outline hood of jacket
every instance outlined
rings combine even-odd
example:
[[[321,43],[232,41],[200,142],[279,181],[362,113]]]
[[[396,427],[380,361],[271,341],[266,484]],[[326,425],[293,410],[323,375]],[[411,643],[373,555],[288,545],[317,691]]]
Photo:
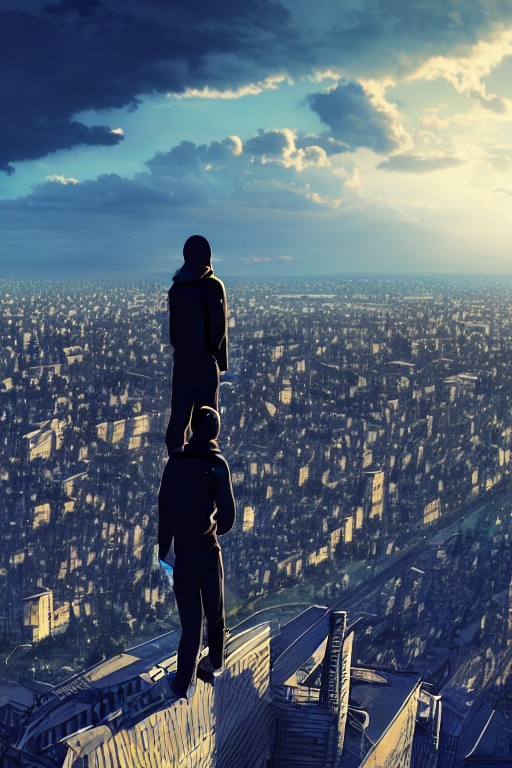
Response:
[[[209,277],[213,274],[213,269],[207,265],[193,265],[185,263],[173,277],[173,282],[189,282]]]

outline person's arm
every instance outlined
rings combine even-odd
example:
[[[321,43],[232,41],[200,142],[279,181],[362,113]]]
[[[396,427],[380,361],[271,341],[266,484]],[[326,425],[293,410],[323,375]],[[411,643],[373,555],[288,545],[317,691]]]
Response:
[[[226,296],[223,283],[219,280],[215,279],[208,285],[207,308],[209,315],[209,321],[210,334],[209,345],[218,363],[220,371],[225,372],[228,367],[227,340],[228,330],[228,317]]]
[[[215,501],[217,508],[217,531],[219,535],[227,534],[231,529],[234,523],[236,511],[236,506],[234,498],[229,467],[224,457],[216,456],[212,464],[213,469],[216,475],[217,483],[217,487]]]
[[[171,347],[173,349],[172,330],[171,309],[171,288],[168,293],[168,306],[169,328],[169,339]]]
[[[174,551],[173,542],[175,525],[171,486],[171,466],[172,458],[170,458],[167,463],[164,469],[158,494],[158,535],[159,559],[169,562],[169,554],[173,560]]]

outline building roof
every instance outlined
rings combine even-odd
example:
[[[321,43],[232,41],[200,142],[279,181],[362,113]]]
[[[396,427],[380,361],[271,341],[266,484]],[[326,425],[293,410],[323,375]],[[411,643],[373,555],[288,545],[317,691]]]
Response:
[[[329,631],[330,609],[320,606],[312,606],[282,628],[281,634],[271,640],[271,655],[273,660],[272,671],[272,684],[277,685],[282,684],[294,674],[301,664],[308,660],[324,640]]]
[[[282,626],[280,634],[271,640],[271,652],[274,663],[285,650],[301,635],[309,629],[324,616],[328,608],[324,606],[313,605],[308,608]]]
[[[100,689],[116,685],[150,671],[153,667],[166,661],[176,652],[179,639],[179,631],[172,631],[154,639],[129,649],[123,653],[101,662],[87,670],[72,677],[55,687],[52,691],[57,697],[62,699],[76,691],[87,689]]]
[[[369,718],[369,723],[366,729],[366,734],[373,743],[377,743],[396,715],[400,710],[420,682],[420,678],[416,673],[394,672],[379,670],[378,674],[385,682],[376,679],[364,680],[355,677],[351,682],[349,705],[368,712]]]
[[[33,594],[23,598],[21,598],[21,601],[35,600],[36,599],[46,595],[51,594],[51,590],[49,589],[43,589],[42,591]]]

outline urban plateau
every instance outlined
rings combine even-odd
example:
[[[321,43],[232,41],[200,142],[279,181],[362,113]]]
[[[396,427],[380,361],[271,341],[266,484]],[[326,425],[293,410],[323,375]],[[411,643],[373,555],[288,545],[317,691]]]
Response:
[[[485,768],[512,764],[512,279],[500,277],[353,276],[226,280],[230,363],[220,382],[220,448],[230,467],[238,514],[232,531],[222,538],[226,588],[227,668],[216,683],[199,681],[193,699],[173,702],[166,680],[175,665],[180,623],[172,588],[157,556],[157,493],[168,454],[164,438],[169,417],[172,363],[165,282],[0,280],[0,764],[8,768],[62,766],[69,768],[160,768],[164,766],[235,768],[357,768]]]

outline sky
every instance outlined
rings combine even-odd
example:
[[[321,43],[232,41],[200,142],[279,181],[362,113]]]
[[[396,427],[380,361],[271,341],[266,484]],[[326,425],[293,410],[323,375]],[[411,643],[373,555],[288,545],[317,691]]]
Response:
[[[182,262],[182,245],[190,234],[202,234],[211,242],[215,272],[221,276],[285,276],[376,273],[512,273],[512,0],[181,0],[0,0],[0,273],[3,277],[66,278],[148,278],[173,274]]]

